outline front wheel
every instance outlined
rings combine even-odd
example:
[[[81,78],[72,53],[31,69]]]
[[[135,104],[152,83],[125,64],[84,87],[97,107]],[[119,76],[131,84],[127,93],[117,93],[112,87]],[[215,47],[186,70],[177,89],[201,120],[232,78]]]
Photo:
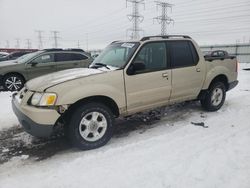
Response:
[[[24,85],[24,79],[22,78],[23,77],[17,74],[9,74],[5,76],[3,80],[5,90],[10,91],[18,91],[22,89]]]
[[[209,89],[207,94],[206,94],[204,99],[201,100],[201,104],[204,109],[208,111],[216,111],[220,109],[224,103],[226,96],[226,90],[225,85],[221,82],[217,82],[213,84],[212,84]]]
[[[114,126],[114,116],[108,107],[102,104],[96,103],[87,103],[89,104],[84,104],[76,109],[73,114],[71,118],[69,126],[67,129],[67,133],[73,145],[83,150],[88,150],[97,148],[102,146],[106,144],[111,138],[113,134]]]

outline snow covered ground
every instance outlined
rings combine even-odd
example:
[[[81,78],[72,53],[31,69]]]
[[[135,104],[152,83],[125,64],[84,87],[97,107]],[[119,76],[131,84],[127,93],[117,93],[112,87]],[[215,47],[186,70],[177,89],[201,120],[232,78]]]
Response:
[[[105,146],[99,149],[82,152],[72,148],[60,152],[46,160],[38,161],[34,160],[31,156],[23,155],[13,158],[9,161],[0,165],[0,188],[11,188],[16,187],[20,188],[73,187],[73,188],[84,187],[90,188],[111,187],[117,188],[134,187],[154,188],[158,187],[175,188],[250,188],[250,122],[249,118],[250,112],[250,71],[245,71],[241,70],[239,74],[239,85],[234,89],[227,93],[227,98],[224,106],[217,112],[209,113],[205,112],[200,108],[199,103],[190,103],[169,107],[166,111],[166,116],[160,120],[150,125],[141,125],[136,128],[116,136]],[[1,106],[0,111],[0,129],[18,125],[17,120],[11,111],[9,93],[0,93],[0,102]],[[208,128],[191,124],[194,123],[204,123]],[[240,68],[246,67],[250,68],[250,65],[243,64]],[[127,126],[133,126],[133,122],[129,122]],[[26,133],[20,133],[24,135],[21,139],[27,137]]]

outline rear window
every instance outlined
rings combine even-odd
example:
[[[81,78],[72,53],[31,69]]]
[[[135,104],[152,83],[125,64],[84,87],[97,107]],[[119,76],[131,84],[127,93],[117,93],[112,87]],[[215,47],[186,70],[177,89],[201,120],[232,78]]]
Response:
[[[198,63],[199,59],[199,58],[195,49],[193,45],[190,41],[169,41],[168,44],[169,49],[170,47],[171,60],[171,64],[172,68],[178,68],[183,67],[194,66]]]
[[[59,61],[72,61],[83,60],[87,59],[87,57],[81,54],[71,53],[57,53],[56,56],[56,60]]]

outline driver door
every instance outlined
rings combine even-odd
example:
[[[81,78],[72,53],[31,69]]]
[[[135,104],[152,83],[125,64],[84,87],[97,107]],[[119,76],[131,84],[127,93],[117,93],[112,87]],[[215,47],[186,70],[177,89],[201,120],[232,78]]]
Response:
[[[129,69],[137,63],[144,64],[145,66],[143,70],[137,71],[130,75],[125,72],[124,74],[125,80],[126,91],[127,101],[127,110],[129,114],[156,107],[167,104],[169,102],[171,90],[171,70],[167,67],[169,67],[167,60],[166,46],[165,42],[151,42],[145,44],[140,50],[130,65]]]
[[[30,62],[26,64],[26,68],[27,74],[29,78],[30,79],[43,75],[51,73],[57,71],[56,63],[54,58],[54,54],[42,54],[34,59]]]

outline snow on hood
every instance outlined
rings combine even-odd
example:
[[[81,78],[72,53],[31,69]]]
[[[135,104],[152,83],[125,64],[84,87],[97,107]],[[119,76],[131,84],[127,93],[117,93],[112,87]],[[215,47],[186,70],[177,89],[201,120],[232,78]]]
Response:
[[[39,77],[36,78],[29,81],[28,81],[26,85],[29,90],[38,91],[43,91],[49,87],[68,81],[73,80],[79,78],[85,77],[105,72],[97,69],[81,68],[77,68],[75,69],[70,69],[49,74]]]

